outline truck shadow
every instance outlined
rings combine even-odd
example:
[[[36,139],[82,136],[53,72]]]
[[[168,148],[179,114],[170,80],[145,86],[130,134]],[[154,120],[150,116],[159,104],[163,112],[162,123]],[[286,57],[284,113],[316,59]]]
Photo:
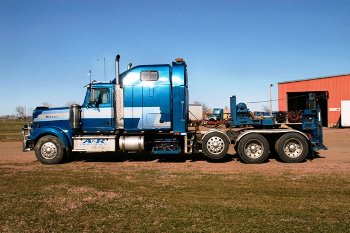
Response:
[[[148,153],[76,153],[73,157],[69,158],[66,162],[122,162],[149,162],[154,161],[160,163],[180,163],[191,162],[206,161],[210,163],[225,163],[233,161],[238,158],[237,154],[228,154],[224,158],[216,160],[211,159],[202,154],[188,155],[166,155],[168,154],[160,155],[156,155]]]
[[[321,156],[319,152],[313,152],[313,153],[311,156],[310,154],[308,158],[309,160],[320,159],[324,159],[327,157]]]
[[[158,163],[182,163],[189,162],[193,163],[196,162],[205,161],[209,163],[226,163],[236,161],[242,163],[244,163],[239,157],[236,152],[227,154],[224,158],[216,160],[209,158],[202,154],[180,155],[170,155],[166,154],[162,155],[156,155],[148,153],[78,153],[73,156],[65,162],[126,162],[149,162],[154,161]],[[263,164],[269,163],[274,160],[283,163],[283,162],[275,152],[271,152],[267,160],[262,163]],[[312,154],[314,155],[309,155],[302,163],[312,160],[326,158],[317,153]]]

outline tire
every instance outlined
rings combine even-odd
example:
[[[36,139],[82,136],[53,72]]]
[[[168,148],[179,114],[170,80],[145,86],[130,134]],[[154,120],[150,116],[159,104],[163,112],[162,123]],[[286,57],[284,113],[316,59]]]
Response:
[[[283,135],[277,140],[275,145],[275,149],[278,155],[283,162],[290,163],[297,163],[301,162],[305,160],[307,155],[308,155],[309,147],[307,139],[302,135],[298,133],[288,133]]]
[[[216,160],[224,158],[227,154],[227,152],[229,148],[229,141],[225,134],[217,131],[213,131],[204,136],[202,143],[202,149],[205,155],[211,159]]]
[[[237,149],[238,154],[243,162],[252,164],[263,163],[267,158],[269,154],[269,144],[265,137],[259,134],[255,133],[251,133],[246,135],[239,141]]]
[[[48,135],[39,139],[35,146],[35,153],[37,158],[41,163],[46,164],[56,164],[61,163],[63,159],[65,154],[64,148],[62,143],[57,137],[49,135]]]

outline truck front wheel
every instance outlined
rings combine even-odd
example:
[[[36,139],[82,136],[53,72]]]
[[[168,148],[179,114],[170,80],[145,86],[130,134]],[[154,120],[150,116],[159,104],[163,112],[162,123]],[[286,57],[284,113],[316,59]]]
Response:
[[[48,135],[39,139],[35,146],[35,153],[37,158],[41,163],[46,164],[56,164],[60,163],[63,159],[65,154],[63,145],[60,140],[56,137],[54,136]]]
[[[275,148],[276,152],[283,162],[290,163],[298,163],[304,161],[308,153],[308,143],[305,137],[300,134],[296,133],[288,133],[283,135],[276,141]]]
[[[242,161],[246,163],[260,163],[264,162],[267,158],[269,154],[269,144],[265,137],[259,134],[255,133],[251,133],[244,136],[239,142],[237,149],[239,151],[237,151]]]
[[[226,156],[227,152],[229,148],[229,141],[226,136],[222,133],[215,131],[213,131],[204,136],[202,145],[204,154],[211,159],[216,160],[220,159]]]

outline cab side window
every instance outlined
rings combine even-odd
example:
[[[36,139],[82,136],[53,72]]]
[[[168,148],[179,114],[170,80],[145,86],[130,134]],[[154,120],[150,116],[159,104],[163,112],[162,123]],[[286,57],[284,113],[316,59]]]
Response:
[[[92,89],[90,95],[90,103],[105,104],[111,103],[110,102],[110,93],[108,88],[101,88],[99,89]]]

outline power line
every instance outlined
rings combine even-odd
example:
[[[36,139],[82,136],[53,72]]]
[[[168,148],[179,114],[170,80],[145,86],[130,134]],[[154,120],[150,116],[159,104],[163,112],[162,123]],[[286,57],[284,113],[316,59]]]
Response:
[[[273,102],[281,100],[286,100],[298,98],[304,97],[309,95],[310,94],[305,94],[303,95],[295,96],[287,98],[285,98],[275,99],[271,100]],[[244,102],[248,104],[255,103],[263,103],[270,102],[270,100],[262,100],[264,101],[256,101]]]

